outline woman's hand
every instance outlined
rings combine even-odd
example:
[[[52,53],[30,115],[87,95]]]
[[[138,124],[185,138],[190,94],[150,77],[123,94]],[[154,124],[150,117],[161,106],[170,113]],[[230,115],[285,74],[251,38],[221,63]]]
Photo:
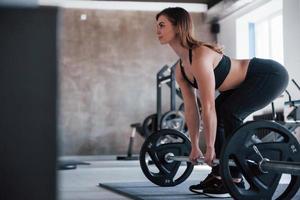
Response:
[[[215,151],[214,147],[207,147],[205,156],[204,160],[206,164],[207,163],[210,167],[211,166],[213,165],[213,161],[215,158]]]
[[[191,152],[189,156],[190,161],[194,164],[196,164],[197,160],[198,159],[204,156],[203,155],[203,154],[198,146],[194,147],[192,147]]]

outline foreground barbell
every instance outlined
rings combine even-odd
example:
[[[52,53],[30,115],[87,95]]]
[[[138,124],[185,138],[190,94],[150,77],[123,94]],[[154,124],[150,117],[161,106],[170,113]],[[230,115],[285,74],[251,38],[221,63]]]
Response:
[[[247,162],[253,166],[257,166],[258,169],[263,173],[267,173],[271,171],[278,173],[286,173],[288,174],[300,176],[300,162],[279,161],[270,160],[267,158],[263,157],[260,153],[258,149],[254,144],[253,148],[258,155],[261,156],[261,160],[258,162],[256,162],[252,160],[246,160],[246,163]],[[175,161],[178,162],[191,162],[189,158],[186,156],[176,156],[175,157],[173,153],[167,153],[165,156],[165,160],[167,163],[171,163]],[[205,164],[204,158],[200,158],[193,164],[201,165]],[[220,160],[219,159],[215,159],[212,161],[212,165],[215,166],[220,164]],[[235,167],[237,166],[233,160],[229,160],[229,161],[228,165],[231,166]]]
[[[220,158],[220,173],[225,186],[234,199],[252,200],[255,199],[292,199],[293,197],[298,191],[300,187],[300,176],[295,175],[299,173],[300,151],[300,146],[295,136],[286,128],[280,124],[272,121],[259,120],[246,123],[236,130],[230,139],[223,147]],[[245,181],[249,184],[248,188],[241,189],[232,180],[228,162],[230,159],[234,159]],[[245,160],[252,160],[260,164],[258,167],[249,165]],[[285,186],[280,185],[282,173],[286,173],[283,180],[286,184]],[[268,171],[268,173],[264,173],[264,171]]]
[[[287,129],[276,123],[264,121],[258,121],[247,123],[238,129],[224,147],[219,160],[214,160],[215,164],[220,164],[221,175],[226,187],[235,199],[271,199],[279,183],[282,173],[290,174],[290,178],[288,184],[284,191],[280,192],[277,199],[291,199],[297,192],[300,186],[300,178],[299,174],[300,162],[300,150],[298,141]],[[140,162],[144,175],[152,182],[161,186],[174,186],[179,184],[188,178],[193,169],[193,165],[188,158],[191,149],[191,145],[188,137],[177,131],[173,130],[161,130],[156,133],[153,133],[145,142],[142,147],[140,154]],[[238,188],[232,180],[229,167],[235,165],[239,169],[249,186],[245,189]],[[203,158],[198,164],[203,164]],[[155,164],[149,165],[149,160]]]

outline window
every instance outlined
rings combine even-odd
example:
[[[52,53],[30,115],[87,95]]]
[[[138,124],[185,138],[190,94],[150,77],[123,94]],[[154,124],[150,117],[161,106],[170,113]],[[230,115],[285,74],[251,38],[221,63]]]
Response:
[[[254,27],[255,31],[251,33],[253,34],[254,32],[254,41],[248,40],[253,43],[248,45],[250,46],[255,46],[255,55],[253,56],[264,58],[270,58],[275,60],[283,64],[283,39],[282,20],[282,16],[280,12],[279,14],[273,15],[261,21],[254,23]],[[249,35],[251,34],[249,31]]]
[[[283,46],[282,13],[282,0],[273,0],[253,10],[242,16],[236,20],[237,40],[237,58],[249,58],[253,57],[268,58],[273,59],[283,64]]]
[[[282,0],[272,0],[258,7],[254,8],[252,7],[250,11],[246,14],[240,17],[236,21],[236,57],[240,59],[245,58],[259,57],[260,58],[269,58],[277,61],[283,64],[283,42],[282,9]],[[250,115],[246,120],[251,120],[254,115],[259,115],[265,113],[271,113],[271,107],[269,104],[268,106]],[[283,98],[274,100],[276,110],[282,108],[283,102]]]

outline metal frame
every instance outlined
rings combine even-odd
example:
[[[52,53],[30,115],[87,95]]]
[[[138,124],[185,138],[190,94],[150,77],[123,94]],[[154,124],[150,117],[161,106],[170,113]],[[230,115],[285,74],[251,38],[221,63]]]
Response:
[[[156,76],[157,82],[156,86],[157,92],[157,123],[156,132],[159,128],[157,127],[160,127],[160,123],[162,115],[162,88],[163,84],[167,84],[170,88],[170,110],[172,111],[176,110],[176,96],[177,94],[180,98],[182,97],[179,93],[181,92],[176,89],[176,82],[175,71],[176,65],[178,62],[177,60],[176,63],[174,63],[172,67],[170,67],[167,65],[163,66],[162,69],[160,69]],[[169,72],[168,76],[164,74],[167,72]]]

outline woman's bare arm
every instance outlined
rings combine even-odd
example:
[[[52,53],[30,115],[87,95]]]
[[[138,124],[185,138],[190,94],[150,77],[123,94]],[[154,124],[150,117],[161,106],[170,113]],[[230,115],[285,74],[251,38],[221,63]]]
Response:
[[[183,77],[180,69],[179,62],[176,67],[176,80],[181,90],[183,98],[185,113],[184,111],[186,121],[188,128],[192,144],[192,147],[198,147],[199,141],[199,114],[197,105],[196,100],[195,89],[191,87]]]
[[[198,87],[200,93],[200,97],[202,113],[202,118],[204,127],[204,131],[206,144],[206,152],[212,155],[206,155],[207,161],[210,165],[214,155],[214,146],[216,135],[217,120],[215,108],[215,80],[213,68],[213,55],[211,52],[211,50],[206,47],[200,47],[194,50],[195,54],[192,65],[192,72],[197,81]]]

